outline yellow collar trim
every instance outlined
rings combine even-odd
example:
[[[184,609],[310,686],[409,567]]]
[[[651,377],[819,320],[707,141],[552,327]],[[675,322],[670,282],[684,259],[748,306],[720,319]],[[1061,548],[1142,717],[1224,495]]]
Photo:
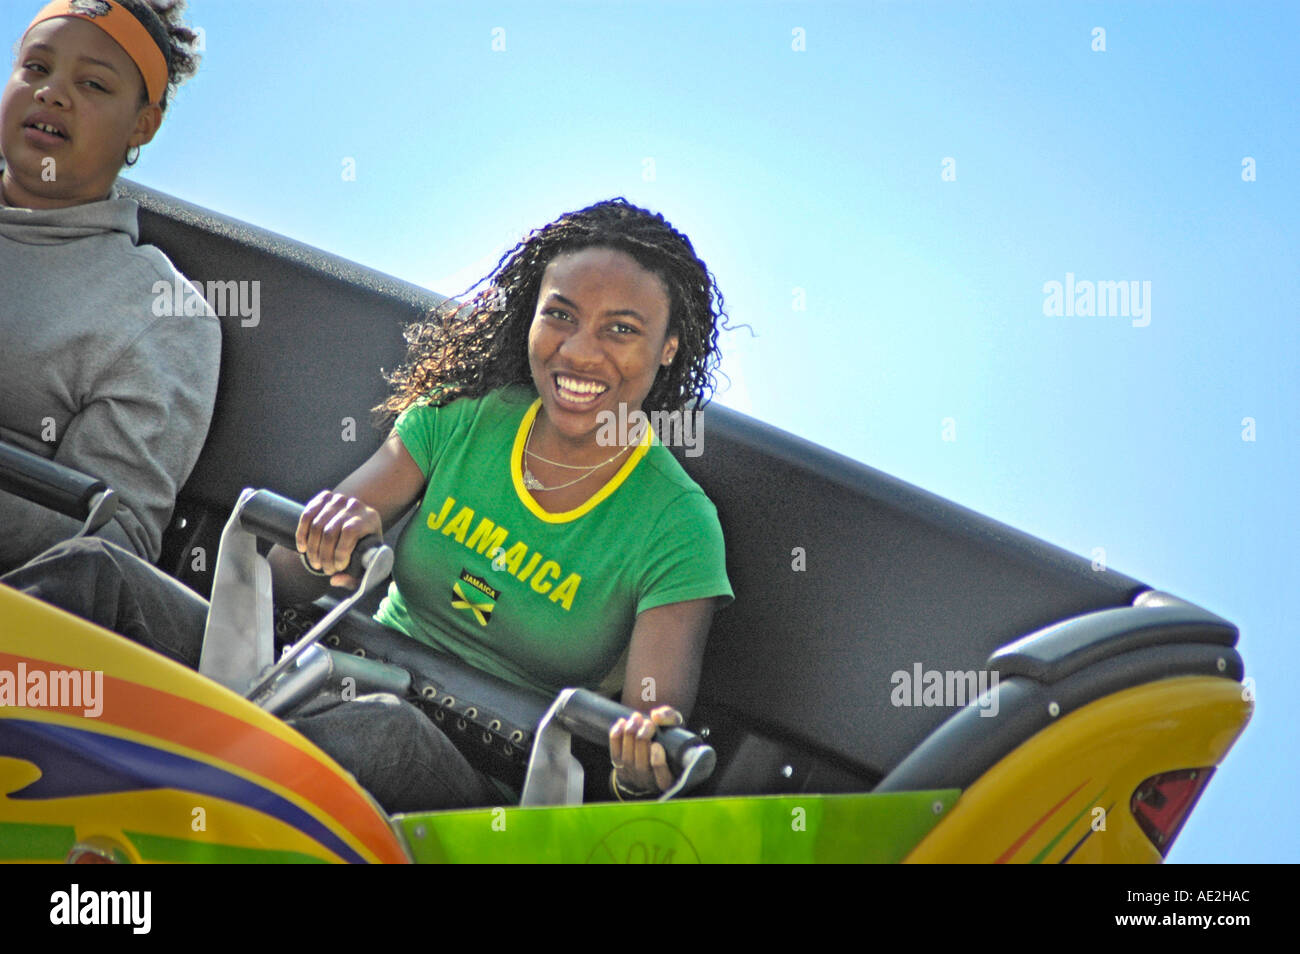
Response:
[[[540,396],[534,401],[521,420],[512,449],[510,461],[512,483],[520,500],[528,510],[541,520],[548,523],[560,523],[569,522],[583,516],[612,494],[628,477],[648,451],[654,439],[653,429],[648,425],[639,445],[634,449],[618,472],[588,500],[574,510],[558,513],[548,512],[533,498],[523,483],[523,454],[529,431],[542,404]]]

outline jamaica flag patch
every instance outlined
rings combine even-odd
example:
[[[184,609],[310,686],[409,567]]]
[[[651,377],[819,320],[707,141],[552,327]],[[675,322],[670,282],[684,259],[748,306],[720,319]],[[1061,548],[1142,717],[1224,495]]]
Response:
[[[482,579],[462,568],[459,579],[452,587],[452,608],[471,612],[481,626],[486,626],[491,618],[499,592]]]

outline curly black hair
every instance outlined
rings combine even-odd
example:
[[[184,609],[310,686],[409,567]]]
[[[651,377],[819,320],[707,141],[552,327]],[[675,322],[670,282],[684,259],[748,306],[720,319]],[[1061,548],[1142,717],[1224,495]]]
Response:
[[[714,371],[719,363],[718,334],[727,328],[723,297],[708,266],[697,256],[690,241],[660,215],[633,205],[621,196],[566,214],[529,234],[501,258],[493,272],[466,291],[486,286],[464,304],[449,300],[404,331],[409,347],[406,362],[386,378],[395,390],[385,402],[374,409],[381,425],[426,396],[437,406],[462,397],[478,397],[509,384],[534,386],[528,357],[528,337],[546,267],[556,256],[596,246],[624,251],[661,280],[669,297],[668,335],[678,335],[678,350],[670,366],[660,369],[646,399],[644,411],[684,409],[693,399],[702,409],[715,389]]]
[[[199,35],[180,22],[185,6],[185,0],[114,0],[132,14],[145,28],[166,58],[168,73],[168,83],[159,105],[165,113],[169,98],[180,84],[197,72],[200,58],[195,48]],[[142,106],[148,102],[147,90],[142,93]]]

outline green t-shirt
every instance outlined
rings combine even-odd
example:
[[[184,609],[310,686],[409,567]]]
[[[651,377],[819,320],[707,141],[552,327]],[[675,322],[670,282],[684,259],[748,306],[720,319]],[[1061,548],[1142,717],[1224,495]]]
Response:
[[[621,663],[637,614],[662,605],[720,595],[724,606],[734,597],[726,574],[723,536],[713,503],[649,431],[615,476],[583,506],[559,515],[545,512],[524,488],[521,464],[524,442],[541,402],[530,389],[515,386],[475,399],[462,398],[440,408],[418,403],[399,416],[394,429],[429,482],[421,504],[398,540],[392,583],[375,619],[511,682],[552,693],[569,686],[596,688]]]

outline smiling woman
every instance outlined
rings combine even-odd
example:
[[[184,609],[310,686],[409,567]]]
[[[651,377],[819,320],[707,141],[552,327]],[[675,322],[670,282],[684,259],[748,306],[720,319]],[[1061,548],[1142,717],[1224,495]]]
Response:
[[[659,216],[617,198],[568,214],[532,233],[507,254],[467,305],[450,305],[408,330],[409,359],[391,378],[396,392],[379,410],[397,418],[391,437],[376,455],[338,488],[315,498],[299,526],[299,549],[308,565],[346,585],[355,582],[341,574],[357,541],[419,505],[398,543],[391,588],[376,620],[522,687],[553,694],[567,685],[620,690],[623,703],[641,712],[611,730],[612,789],[615,796],[656,794],[673,784],[661,747],[651,742],[656,726],[678,724],[693,705],[712,612],[731,601],[717,511],[649,430],[623,446],[607,444],[603,416],[649,410],[680,411],[692,400],[703,403],[711,390],[723,296],[687,238]],[[282,550],[273,556],[279,596],[316,594],[295,555]]]
[[[177,22],[182,4],[165,0],[58,0],[39,11],[22,38],[0,105],[0,268],[6,279],[0,314],[0,438],[105,481],[116,490],[121,505],[104,535],[142,556],[155,560],[177,491],[191,471],[207,431],[215,393],[220,346],[220,326],[205,304],[199,315],[159,310],[155,287],[190,286],[157,248],[138,245],[137,203],[117,196],[114,186],[121,167],[158,133],[171,88],[195,71],[194,34]],[[19,564],[76,531],[73,521],[0,491],[0,571]]]

